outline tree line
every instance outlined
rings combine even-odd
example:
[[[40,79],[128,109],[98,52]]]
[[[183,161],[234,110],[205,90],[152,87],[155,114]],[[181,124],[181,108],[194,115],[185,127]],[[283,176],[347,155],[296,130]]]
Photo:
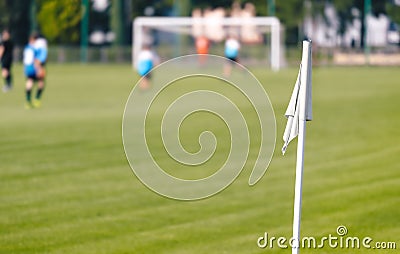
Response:
[[[16,44],[21,45],[26,44],[29,33],[35,30],[40,31],[48,40],[51,44],[78,45],[80,40],[80,25],[82,18],[81,6],[82,0],[1,0],[0,5],[0,28],[9,28]],[[151,8],[151,15],[158,16],[189,16],[193,8],[223,7],[229,10],[235,0],[113,0],[109,0],[109,6],[102,16],[91,9],[89,17],[89,27],[91,28],[102,25],[112,30],[112,19],[116,12],[111,11],[112,7],[119,1],[124,10],[122,20],[118,25],[122,26],[123,36],[122,44],[130,45],[131,22],[134,17],[145,15],[146,9]],[[277,0],[273,1],[263,0],[256,0],[248,1],[240,0],[241,5],[251,1],[256,7],[257,16],[263,16],[270,15],[268,3],[274,3],[275,15],[279,18],[286,28],[286,44],[296,44],[300,38],[302,22],[307,11],[306,2],[310,2],[312,15],[323,14],[323,8],[326,2],[330,2],[335,6],[341,21],[341,31],[344,31],[346,21],[351,18],[351,8],[355,7],[363,13],[365,0]],[[372,0],[371,13],[377,15],[381,13],[387,14],[395,23],[400,24],[400,6],[394,4],[394,0]],[[93,1],[88,2],[93,6]]]

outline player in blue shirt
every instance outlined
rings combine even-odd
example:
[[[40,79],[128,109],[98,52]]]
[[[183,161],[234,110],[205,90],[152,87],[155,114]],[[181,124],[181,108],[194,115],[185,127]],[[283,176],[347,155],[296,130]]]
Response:
[[[150,88],[150,75],[149,73],[154,66],[155,62],[157,62],[157,60],[155,54],[151,51],[149,46],[145,45],[143,48],[139,53],[137,57],[137,60],[136,69],[138,73],[142,78],[141,82],[140,82],[139,86],[142,90],[146,90]]]
[[[225,43],[225,47],[224,51],[225,57],[231,60],[224,68],[224,75],[226,76],[230,76],[233,62],[238,62],[239,51],[240,49],[240,44],[236,37],[231,35],[232,36],[229,36]]]
[[[33,102],[35,107],[40,107],[41,103],[41,96],[43,91],[45,87],[45,82],[46,72],[45,65],[47,61],[47,57],[48,53],[47,43],[46,39],[40,36],[38,36],[40,35],[36,33],[32,36],[34,36],[35,40],[33,45],[36,51],[35,60],[36,74],[38,82],[38,88],[35,99]]]
[[[24,72],[26,79],[26,106],[24,106],[28,109],[33,108],[33,106],[31,98],[31,93],[33,86],[34,82],[38,80],[37,77],[37,70],[35,64],[35,60],[37,56],[37,52],[34,46],[35,39],[34,36],[30,36],[29,39],[28,45],[25,46],[23,53],[23,58]]]
[[[34,46],[37,51],[37,59],[40,63],[40,64],[44,66],[47,60],[48,51],[46,39],[37,35],[35,35],[35,39]]]

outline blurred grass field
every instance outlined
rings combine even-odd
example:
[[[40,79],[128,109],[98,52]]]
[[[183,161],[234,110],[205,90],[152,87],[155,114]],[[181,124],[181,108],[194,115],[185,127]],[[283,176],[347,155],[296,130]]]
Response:
[[[24,84],[21,65],[14,68],[14,91],[0,96],[0,253],[268,253],[290,253],[290,249],[259,249],[256,240],[266,232],[271,236],[291,238],[296,142],[290,145],[284,158],[280,152],[282,135],[286,121],[283,117],[297,73],[297,69],[287,69],[276,73],[261,69],[251,69],[268,93],[276,113],[277,127],[277,143],[274,156],[266,174],[260,182],[252,188],[246,184],[251,170],[245,170],[231,186],[214,197],[194,202],[182,202],[164,198],[148,190],[133,174],[126,160],[122,144],[121,125],[124,106],[130,91],[138,79],[128,65],[53,65],[49,64],[47,85],[41,109],[24,110]],[[395,241],[399,250],[400,218],[400,119],[398,111],[400,107],[400,73],[398,68],[347,67],[348,68],[313,68],[313,103],[314,121],[307,124],[301,236],[321,237],[335,234],[338,225],[345,225],[349,229],[348,236],[370,237],[377,241]],[[366,253],[365,249],[332,249],[327,246],[322,249],[303,249],[300,253]],[[396,253],[397,250],[379,250],[379,253]]]

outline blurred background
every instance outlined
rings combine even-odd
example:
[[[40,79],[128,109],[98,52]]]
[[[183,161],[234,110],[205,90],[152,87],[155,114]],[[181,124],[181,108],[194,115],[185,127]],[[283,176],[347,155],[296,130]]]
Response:
[[[9,28],[14,42],[13,89],[0,94],[0,253],[27,254],[109,254],[144,253],[148,254],[247,253],[288,253],[287,249],[259,249],[256,240],[266,232],[273,237],[291,237],[296,154],[296,145],[291,143],[285,156],[281,156],[282,136],[286,123],[285,112],[298,73],[303,37],[310,37],[313,41],[313,120],[307,127],[301,235],[322,238],[335,233],[338,225],[347,226],[350,237],[370,237],[375,241],[397,242],[397,249],[379,249],[378,254],[399,254],[400,132],[400,96],[399,81],[400,51],[399,44],[400,0],[256,0],[252,1],[212,0],[0,0],[0,29]],[[196,112],[182,119],[178,140],[186,150],[194,154],[200,150],[199,138],[204,131],[211,131],[218,141],[217,150],[208,163],[193,166],[179,162],[166,151],[161,134],[163,116],[181,95],[199,89],[217,93],[232,101],[245,117],[250,139],[249,155],[244,170],[230,187],[214,197],[195,202],[179,202],[157,195],[144,186],[133,174],[125,155],[121,134],[121,122],[127,98],[141,76],[132,70],[132,50],[148,43],[162,61],[184,54],[196,53],[196,38],[204,35],[210,44],[209,53],[224,56],[224,41],[232,28],[240,31],[239,61],[250,69],[268,94],[276,116],[276,148],[267,173],[257,185],[249,188],[248,181],[252,168],[260,154],[261,130],[256,110],[251,97],[220,79],[180,79],[157,96],[149,109],[145,124],[149,152],[168,174],[187,179],[205,177],[215,171],[230,158],[231,132],[223,118],[212,112]],[[31,32],[38,30],[48,41],[49,52],[45,90],[41,106],[26,110],[25,78],[23,74],[22,51]],[[278,26],[278,33],[269,25],[246,24],[220,25],[224,17],[241,17],[245,20],[274,20]],[[215,62],[203,65],[185,64],[174,66],[168,74],[182,74],[193,66],[223,74],[223,66],[215,67]],[[173,17],[192,17],[202,17],[208,22],[200,28],[194,25],[172,24]],[[326,247],[317,253],[373,253],[364,249],[344,248],[330,248]],[[278,55],[283,68],[277,73],[269,68],[272,53]],[[170,18],[136,29],[138,21],[160,16]],[[274,30],[280,46],[277,54],[271,45]],[[221,103],[217,112],[235,112]],[[154,87],[162,77],[155,74],[150,81]],[[301,249],[301,254],[315,254],[317,249]],[[140,102],[154,93],[144,90]],[[232,76],[245,77],[240,73],[232,72]],[[139,114],[141,107],[131,111]]]
[[[33,31],[38,31],[49,41],[49,62],[132,62],[132,54],[133,20],[139,16],[190,16],[194,15],[211,16],[275,16],[281,21],[281,42],[285,49],[282,54],[282,65],[291,65],[298,62],[299,56],[298,45],[305,36],[313,40],[315,57],[314,63],[318,65],[400,65],[400,0],[258,0],[248,1],[216,0],[212,1],[202,0],[0,0],[0,29],[9,28],[13,40],[16,45],[14,54],[17,61],[21,61],[21,50],[27,42],[29,34]],[[170,53],[166,48],[172,47],[166,31],[152,31],[153,44],[163,60],[182,54],[195,52],[193,38],[178,40],[182,43],[171,40],[174,48]],[[211,38],[212,47],[211,53],[220,54],[221,48],[218,41]],[[268,38],[264,38],[253,44],[268,45]],[[247,53],[244,49],[244,60]]]

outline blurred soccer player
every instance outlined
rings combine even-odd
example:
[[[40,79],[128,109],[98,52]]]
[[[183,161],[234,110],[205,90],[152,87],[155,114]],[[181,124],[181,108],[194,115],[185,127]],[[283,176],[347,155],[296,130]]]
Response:
[[[205,64],[207,58],[206,54],[208,54],[210,44],[208,39],[204,36],[200,36],[196,38],[195,43],[197,54],[200,54],[199,59],[200,64]]]
[[[150,46],[144,46],[142,50],[139,52],[138,57],[137,64],[136,68],[138,73],[142,78],[141,82],[140,82],[139,86],[142,90],[146,90],[150,88],[150,75],[147,75],[154,66],[157,61],[157,58],[155,54],[150,50]]]
[[[24,108],[29,109],[33,108],[32,100],[31,98],[31,94],[34,82],[38,80],[37,75],[37,70],[35,64],[35,60],[37,53],[34,47],[35,38],[33,34],[29,37],[29,41],[28,44],[24,49],[23,53],[23,57],[24,73],[26,77],[26,104]]]
[[[35,99],[32,104],[36,107],[40,107],[41,105],[41,96],[45,87],[45,83],[46,71],[45,66],[47,59],[48,51],[47,44],[47,40],[37,34],[32,35],[35,39],[34,45],[35,53],[35,63],[36,75],[38,83],[38,87]]]
[[[5,84],[3,88],[3,92],[8,92],[12,87],[12,77],[11,70],[13,58],[13,43],[10,37],[10,35],[9,31],[5,29],[2,33],[2,38],[0,45],[0,55],[2,71],[2,76],[5,80]]]
[[[224,70],[224,74],[225,76],[229,76],[232,74],[231,73],[233,62],[238,62],[238,57],[240,48],[240,44],[238,40],[237,40],[235,36],[229,36],[225,43],[225,49],[224,51],[225,57],[232,61],[230,61],[225,65]]]

